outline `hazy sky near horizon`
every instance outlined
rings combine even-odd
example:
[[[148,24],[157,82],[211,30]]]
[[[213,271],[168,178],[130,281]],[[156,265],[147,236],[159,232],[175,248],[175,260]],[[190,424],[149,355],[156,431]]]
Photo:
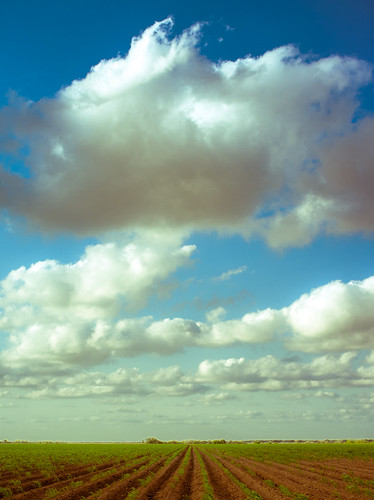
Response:
[[[374,5],[367,0],[317,1],[146,2],[66,0],[4,0],[0,6],[0,250],[0,439],[131,441],[153,435],[161,439],[279,439],[372,438],[374,390],[374,102],[373,87]]]

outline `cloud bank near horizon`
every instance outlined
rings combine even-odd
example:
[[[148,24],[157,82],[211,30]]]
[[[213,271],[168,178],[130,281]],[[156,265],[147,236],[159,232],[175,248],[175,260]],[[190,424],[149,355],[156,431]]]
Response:
[[[368,358],[357,366],[357,352],[347,352],[340,355],[328,355],[318,356],[310,361],[280,359],[272,355],[267,355],[258,359],[234,358],[213,360],[207,359],[201,362],[195,370],[184,371],[177,364],[149,371],[142,371],[137,368],[121,367],[113,371],[89,371],[49,374],[42,371],[32,373],[12,371],[1,376],[0,382],[3,393],[12,390],[18,391],[18,397],[35,399],[54,398],[94,398],[128,396],[171,397],[180,397],[206,394],[202,398],[208,404],[214,404],[221,401],[225,393],[227,399],[236,399],[236,394],[263,391],[270,392],[293,391],[308,391],[310,396],[336,398],[336,393],[326,392],[321,389],[370,388],[374,384],[374,366]]]
[[[245,236],[258,233],[273,247],[308,244],[320,231],[333,234],[373,231],[374,203],[370,187],[374,181],[373,117],[358,118],[358,91],[373,80],[369,63],[352,58],[333,56],[321,59],[302,56],[294,46],[279,47],[255,59],[249,56],[233,61],[211,62],[199,52],[200,25],[196,25],[174,38],[170,37],[173,21],[167,19],[153,25],[133,40],[126,56],[102,61],[92,69],[84,79],[74,81],[51,98],[32,103],[17,97],[0,111],[1,149],[15,161],[22,160],[29,172],[19,176],[5,167],[1,170],[0,204],[12,213],[24,216],[33,224],[47,231],[70,231],[79,234],[100,234],[113,230],[140,230],[153,227],[167,227],[175,231],[212,230],[237,232]]]

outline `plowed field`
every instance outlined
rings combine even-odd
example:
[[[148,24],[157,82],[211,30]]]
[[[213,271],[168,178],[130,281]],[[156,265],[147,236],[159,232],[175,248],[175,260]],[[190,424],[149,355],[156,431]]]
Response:
[[[96,462],[90,462],[91,454],[82,455],[81,463],[77,463],[79,455],[67,456],[65,464],[63,453],[56,455],[55,448],[50,448],[50,453],[43,456],[42,465],[38,466],[37,457],[22,462],[22,454],[15,453],[14,469],[10,470],[11,454],[2,459],[0,446],[0,498],[11,497],[17,499],[36,499],[55,498],[67,500],[89,498],[106,500],[127,499],[185,500],[234,499],[312,499],[325,500],[335,498],[343,499],[374,498],[374,467],[373,446],[363,452],[358,449],[344,449],[347,453],[322,453],[322,459],[316,458],[315,453],[294,453],[296,449],[291,446],[288,459],[286,445],[274,445],[272,449],[242,445],[232,446],[218,445],[135,445],[122,448],[116,448],[115,452],[107,454],[97,451]]]

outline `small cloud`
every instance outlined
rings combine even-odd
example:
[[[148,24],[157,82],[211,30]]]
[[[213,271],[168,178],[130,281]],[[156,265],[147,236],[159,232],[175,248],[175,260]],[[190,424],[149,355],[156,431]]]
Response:
[[[283,394],[279,397],[283,400],[291,401],[292,400],[299,400],[304,399],[308,397],[307,394],[303,393],[291,393],[287,392]]]
[[[9,217],[5,215],[2,219],[2,224],[6,232],[10,233],[14,233],[14,226],[12,221]]]
[[[263,417],[263,413],[258,411],[250,410],[242,410],[237,413],[237,417],[241,418],[249,419]]]
[[[226,392],[222,392],[218,394],[208,394],[199,399],[199,402],[202,403],[207,406],[215,406],[222,405],[226,402],[232,400],[237,399],[236,396]]]
[[[372,350],[370,354],[369,353],[367,357],[366,358],[366,362],[369,364],[374,364],[374,350]]]
[[[245,265],[243,266],[241,266],[236,269],[232,270],[230,270],[221,274],[221,275],[212,279],[215,281],[224,281],[228,280],[233,276],[241,274],[246,271],[247,271],[247,266]]]
[[[226,314],[226,310],[221,306],[218,307],[206,313],[206,318],[209,323],[214,323],[222,319],[222,317]]]
[[[339,395],[337,393],[329,391],[325,391],[319,390],[320,391],[316,392],[315,396],[319,398],[336,399],[334,400],[339,399]]]
[[[194,306],[199,310],[204,310],[216,308],[220,306],[225,307],[231,307],[245,300],[252,303],[254,302],[254,298],[250,292],[246,289],[242,289],[237,293],[233,295],[229,295],[224,297],[215,294],[210,298],[208,300],[204,300],[197,296],[194,300]]]

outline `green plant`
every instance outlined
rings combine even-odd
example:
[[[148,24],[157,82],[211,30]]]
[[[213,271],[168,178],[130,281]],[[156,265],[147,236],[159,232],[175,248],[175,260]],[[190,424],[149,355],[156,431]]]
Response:
[[[278,487],[281,493],[287,496],[292,496],[292,494],[290,490],[285,486],[281,484]]]
[[[12,491],[8,488],[0,487],[0,496],[4,498],[11,497],[12,495]]]
[[[268,479],[264,480],[264,483],[273,488],[277,487],[276,486],[276,484],[271,480]]]
[[[76,488],[82,486],[84,484],[83,481],[72,481],[74,482],[70,483],[70,485],[72,488]]]
[[[48,490],[47,491],[45,495],[45,498],[53,498],[60,494],[61,492],[55,488],[51,488]]]

